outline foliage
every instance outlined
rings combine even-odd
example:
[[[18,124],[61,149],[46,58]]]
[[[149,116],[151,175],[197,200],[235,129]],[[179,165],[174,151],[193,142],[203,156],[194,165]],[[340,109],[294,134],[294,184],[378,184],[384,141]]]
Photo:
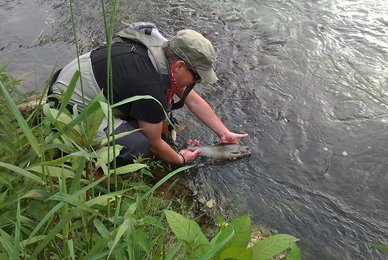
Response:
[[[101,95],[96,97],[83,113],[72,115],[62,107],[55,109],[48,104],[42,106],[47,117],[42,117],[38,126],[31,127],[17,110],[16,105],[0,81],[1,92],[7,101],[10,113],[15,119],[3,128],[14,126],[15,131],[10,131],[9,135],[4,135],[4,139],[15,143],[16,151],[2,154],[0,165],[1,176],[0,181],[0,259],[48,259],[52,258],[91,259],[109,258],[118,259],[141,259],[167,253],[165,248],[156,246],[164,237],[166,233],[162,221],[164,216],[162,210],[153,215],[148,214],[151,208],[155,212],[150,200],[153,191],[169,178],[178,172],[191,167],[181,168],[169,174],[152,188],[140,183],[128,183],[124,189],[111,192],[97,185],[107,178],[106,176],[96,181],[86,179],[87,164],[102,167],[107,174],[119,174],[146,168],[145,164],[137,163],[108,171],[108,163],[114,159],[111,151],[119,152],[120,146],[109,147],[109,140],[105,139],[95,142],[94,136],[104,114]],[[62,156],[55,158],[53,150],[60,151]],[[100,147],[96,152],[92,147],[98,143]],[[65,93],[62,102],[66,101],[69,94]],[[87,192],[91,192],[91,197],[87,199]],[[35,150],[30,148],[36,144]]]
[[[221,229],[219,233],[209,242],[201,231],[199,226],[195,221],[187,219],[180,215],[172,211],[167,210],[165,211],[168,222],[174,233],[182,243],[186,252],[186,259],[238,259],[243,260],[247,259],[262,260],[268,259],[276,255],[289,248],[292,248],[288,253],[287,259],[300,259],[300,251],[295,242],[299,240],[292,236],[284,234],[280,234],[269,237],[262,240],[252,247],[247,247],[251,237],[251,222],[248,214],[241,216],[233,221],[227,226]]]
[[[0,81],[3,85],[7,92],[12,98],[16,104],[19,104],[27,100],[27,98],[26,94],[21,91],[17,89],[17,87],[21,82],[23,78],[29,74],[30,73],[28,73],[17,78],[12,77],[11,75],[6,72],[6,69],[7,65],[3,65],[1,59],[0,61]],[[6,103],[3,96],[1,96],[0,99],[1,100],[0,107],[0,113],[3,114],[7,108]]]
[[[373,255],[369,248],[370,247],[374,248],[382,252],[384,252],[388,253],[388,243],[387,243],[383,241],[378,241],[381,243],[379,244],[375,244],[364,242],[367,247],[367,249],[372,260],[373,258],[374,260]]]
[[[105,103],[102,94],[93,99],[83,113],[79,114],[75,108],[72,115],[65,108],[71,91],[64,93],[61,107],[56,109],[47,104],[43,105],[44,115],[36,126],[32,126],[20,115],[12,98],[8,95],[4,85],[0,82],[1,91],[6,100],[14,120],[3,124],[4,128],[13,126],[15,130],[4,136],[4,140],[13,141],[14,152],[2,153],[0,165],[1,176],[0,181],[0,255],[1,259],[48,259],[52,258],[91,259],[178,259],[183,244],[183,258],[209,259],[213,256],[222,259],[233,257],[240,259],[249,256],[276,253],[273,248],[283,242],[281,251],[290,246],[292,239],[273,237],[274,241],[269,241],[269,249],[263,250],[257,246],[244,249],[249,240],[251,229],[249,217],[244,215],[225,227],[210,243],[200,231],[198,224],[170,210],[155,210],[152,200],[152,192],[176,173],[192,167],[188,166],[173,171],[151,188],[144,184],[129,182],[122,189],[111,192],[99,186],[108,176],[146,169],[147,165],[140,163],[146,159],[138,158],[136,163],[109,171],[109,163],[114,159],[113,150],[117,155],[121,147],[111,146],[109,139],[95,140],[97,129],[103,117],[109,115],[111,108]],[[164,222],[164,215],[181,243],[171,247],[166,246],[172,239]],[[92,173],[87,179],[88,166],[93,170],[98,167],[102,167],[107,176],[94,181]],[[122,133],[117,138],[130,133]],[[93,149],[97,144],[100,149]],[[60,150],[61,157],[56,156]],[[165,208],[170,206],[163,203]],[[77,72],[74,78],[79,77]]]

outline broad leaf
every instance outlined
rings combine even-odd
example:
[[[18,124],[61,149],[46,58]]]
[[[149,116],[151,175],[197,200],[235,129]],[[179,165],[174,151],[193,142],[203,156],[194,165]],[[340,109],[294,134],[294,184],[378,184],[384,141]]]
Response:
[[[92,140],[96,135],[97,131],[101,124],[104,117],[104,113],[102,108],[100,108],[95,111],[89,115],[88,115],[86,124],[84,124],[85,128],[87,126],[86,132],[88,136],[88,140]],[[101,92],[89,103],[92,104],[96,102],[96,103],[100,104],[100,102],[105,101],[104,96],[102,92]]]
[[[251,226],[251,222],[249,214],[245,214],[247,215],[240,216],[239,218],[232,220],[230,224],[233,228],[235,230],[235,234],[231,242],[230,246],[237,247],[247,247],[248,244],[251,238],[251,234],[252,230]]]
[[[301,252],[299,248],[296,243],[292,243],[294,244],[291,244],[290,249],[287,253],[287,260],[300,260],[301,258]]]
[[[244,260],[248,260],[252,259],[252,248],[240,247],[230,247],[222,251],[222,252],[219,259],[222,260],[229,259]]]
[[[221,241],[225,241],[226,238],[230,236],[230,234],[234,234],[232,238],[232,239],[229,240],[229,242],[224,244],[217,253],[216,255],[216,259],[218,259],[222,251],[229,247],[232,240],[235,234],[236,233],[231,225],[229,225],[222,229],[222,230],[217,236],[212,239],[211,244],[212,247],[221,243],[223,242]]]
[[[169,210],[165,210],[167,220],[170,226],[174,233],[183,244],[188,251],[193,254],[197,257],[199,257],[206,253],[210,248],[210,244],[202,232],[199,226],[195,221],[185,218],[179,214]]]
[[[215,255],[216,255],[216,259],[218,259],[217,253],[219,253],[224,246],[227,245],[234,235],[234,231],[232,228],[231,231],[228,236],[226,236],[224,240],[219,242],[218,244],[214,245],[211,244],[211,248],[210,250],[206,252],[206,254],[202,256],[199,260],[206,260],[210,259]]]
[[[102,159],[105,164],[108,164],[115,159],[114,157],[114,153],[117,157],[123,147],[124,146],[118,145],[117,144],[114,146],[114,150],[112,146],[107,147],[103,147],[97,151],[97,153],[101,159]]]
[[[280,253],[288,248],[294,243],[300,239],[298,239],[290,235],[284,234],[278,234],[266,238],[260,241],[253,247],[252,246],[253,254],[253,260],[265,260],[274,256]]]
[[[116,169],[116,174],[124,174],[134,172],[143,168],[147,168],[149,167],[145,164],[141,164],[138,163],[134,164],[130,164],[120,167]],[[110,172],[110,174],[114,172],[114,169],[111,169]]]
[[[155,218],[151,216],[148,215],[144,217],[144,223],[149,224],[164,230],[165,228],[161,222]]]

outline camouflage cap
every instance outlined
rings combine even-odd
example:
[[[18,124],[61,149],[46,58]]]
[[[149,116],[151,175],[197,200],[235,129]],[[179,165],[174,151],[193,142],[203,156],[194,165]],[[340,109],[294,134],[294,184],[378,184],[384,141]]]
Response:
[[[189,29],[185,29],[180,31],[168,42],[163,45],[168,46],[171,50],[183,60],[190,66],[196,69],[198,73],[205,82],[211,83],[215,83],[217,79],[216,75],[213,69],[213,65],[216,55],[213,47],[210,41],[198,32]]]

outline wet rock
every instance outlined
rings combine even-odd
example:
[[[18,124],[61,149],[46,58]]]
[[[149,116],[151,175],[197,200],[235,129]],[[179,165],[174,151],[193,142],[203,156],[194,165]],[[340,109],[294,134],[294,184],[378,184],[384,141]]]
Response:
[[[41,95],[43,94],[39,93],[38,94],[34,94],[34,95],[28,98],[27,102],[24,103],[17,106],[19,108],[18,109],[24,118],[26,119],[35,111],[39,104],[39,102],[42,96]],[[38,112],[41,113],[43,104],[45,104],[47,98],[45,94],[42,100],[41,105],[39,108]]]

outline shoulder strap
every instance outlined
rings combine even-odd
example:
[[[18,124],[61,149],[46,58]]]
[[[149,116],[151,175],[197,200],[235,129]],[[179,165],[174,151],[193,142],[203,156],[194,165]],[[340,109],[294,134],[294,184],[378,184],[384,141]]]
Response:
[[[169,70],[167,66],[167,62],[164,55],[163,50],[161,47],[162,46],[164,42],[160,39],[156,37],[149,35],[133,30],[129,28],[125,28],[117,33],[116,36],[118,36],[125,39],[129,39],[133,41],[139,42],[146,46],[149,49],[150,53],[155,59],[158,69],[159,73],[167,75],[169,75]]]
[[[148,49],[149,56],[157,70],[161,75],[163,81],[168,88],[167,95],[169,94],[171,87],[170,69],[167,61],[164,55],[163,50],[161,46],[165,43],[163,40],[157,37],[147,34],[147,30],[145,33],[134,30],[128,27],[127,27],[115,34],[115,36],[120,36],[123,40],[128,39],[131,41],[139,42],[146,46]],[[184,106],[185,100],[189,93],[195,85],[194,83],[188,86],[187,86],[185,90],[181,100],[168,106],[167,112],[181,108]]]
[[[183,107],[186,99],[191,90],[193,89],[196,83],[192,83],[192,84],[187,86],[183,94],[181,99],[179,101],[175,103],[169,104],[167,108],[167,112],[171,112],[171,111],[179,109]]]

